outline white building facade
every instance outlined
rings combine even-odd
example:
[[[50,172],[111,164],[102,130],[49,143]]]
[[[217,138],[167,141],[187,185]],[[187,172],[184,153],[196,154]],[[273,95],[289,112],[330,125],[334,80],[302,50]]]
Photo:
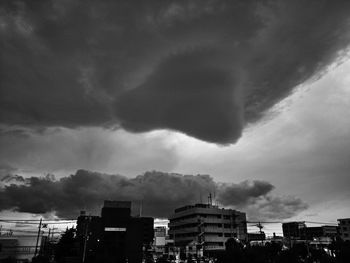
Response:
[[[174,240],[176,246],[181,247],[185,247],[191,244],[196,244],[197,250],[202,250],[206,252],[221,250],[225,250],[225,242],[230,238],[235,238],[241,241],[247,241],[247,233],[246,214],[232,209],[226,209],[210,204],[194,204],[176,209],[174,214],[169,217],[169,237]]]

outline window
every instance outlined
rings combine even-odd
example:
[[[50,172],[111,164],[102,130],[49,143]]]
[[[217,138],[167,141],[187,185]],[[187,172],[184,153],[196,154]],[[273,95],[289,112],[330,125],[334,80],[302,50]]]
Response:
[[[343,231],[347,231],[347,227],[343,227]]]

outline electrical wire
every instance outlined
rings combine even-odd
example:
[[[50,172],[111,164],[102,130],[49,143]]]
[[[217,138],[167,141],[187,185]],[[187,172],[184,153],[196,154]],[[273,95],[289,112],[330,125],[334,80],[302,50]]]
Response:
[[[0,219],[0,221],[12,221],[17,222],[15,221],[26,222],[39,222],[40,220],[50,222],[60,222],[64,221],[66,222],[75,221],[78,219],[46,219],[48,220],[44,219]]]

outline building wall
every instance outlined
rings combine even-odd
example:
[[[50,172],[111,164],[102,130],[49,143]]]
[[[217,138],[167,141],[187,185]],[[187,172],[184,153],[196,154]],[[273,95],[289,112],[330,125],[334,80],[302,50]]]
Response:
[[[31,260],[34,255],[37,238],[34,234],[34,236],[18,235],[14,235],[12,236],[0,236],[0,260],[9,257],[9,256],[14,257],[18,260]],[[42,238],[42,235],[39,236],[38,245],[38,251],[39,251]]]
[[[121,262],[125,261],[126,257],[126,237],[127,227],[131,217],[130,215],[131,211],[131,202],[127,202],[105,201],[104,206],[101,213],[103,232],[102,236],[103,257],[103,262]]]
[[[157,247],[161,247],[165,246],[166,232],[166,228],[164,227],[156,227],[154,230],[154,245]]]
[[[299,239],[302,238],[306,227],[305,222],[287,222],[289,223],[284,223],[282,224],[283,236],[287,238],[295,238]]]
[[[350,241],[350,218],[346,218],[342,219],[338,219],[339,225],[339,231],[341,238],[345,241]]]
[[[248,241],[262,241],[266,239],[266,236],[264,232],[260,233],[261,232],[257,233],[248,233]]]
[[[18,239],[14,237],[0,237],[0,260],[3,260],[9,257],[16,257],[17,253],[18,243]]]
[[[86,216],[84,213],[79,216],[77,224],[77,236],[80,243],[81,258],[85,254],[85,262],[101,262],[108,263],[121,262],[138,263],[142,261],[143,251],[147,246],[153,242],[154,234],[153,230],[154,226],[154,219],[150,217],[131,217],[131,202],[120,201],[105,201],[104,206],[101,213],[101,217],[95,216]]]
[[[304,227],[300,228],[300,236],[298,236],[299,238],[309,240],[313,240],[317,238],[319,239],[320,238],[324,237],[335,238],[338,234],[338,228],[337,226],[333,226],[325,225],[326,226],[312,227]]]
[[[99,253],[100,246],[102,243],[103,236],[102,235],[103,231],[103,227],[101,217],[97,216],[88,216],[82,213],[77,220],[77,231],[76,233],[79,244],[79,257],[83,259],[83,255],[85,252],[85,262],[94,262],[98,253]]]
[[[221,250],[225,249],[225,243],[229,238],[234,237],[246,242],[247,238],[247,234],[246,217],[245,213],[230,209],[226,209],[211,205],[205,204],[197,204],[193,206],[187,206],[176,209],[174,214],[170,217],[169,228],[169,232],[170,238],[175,240],[175,246],[185,246],[191,242],[195,241],[199,245],[203,245],[205,250]]]

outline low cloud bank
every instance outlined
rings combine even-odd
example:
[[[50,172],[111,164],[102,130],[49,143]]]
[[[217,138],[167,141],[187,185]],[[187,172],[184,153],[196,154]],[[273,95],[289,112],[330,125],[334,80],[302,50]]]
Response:
[[[17,184],[13,181],[10,185],[4,185],[0,191],[0,210],[12,209],[16,211],[40,214],[55,212],[57,216],[65,218],[76,217],[81,209],[99,215],[103,200],[129,200],[133,202],[133,213],[136,214],[142,201],[144,215],[162,218],[168,217],[174,209],[184,205],[199,203],[202,198],[204,202],[209,193],[215,196],[218,203],[224,206],[246,211],[250,219],[282,219],[291,217],[308,207],[303,201],[294,197],[284,197],[274,196],[271,192],[274,186],[264,181],[245,181],[237,184],[219,183],[215,182],[213,178],[208,175],[186,175],[158,172],[147,172],[134,178],[128,178],[121,175],[111,175],[83,170],[79,170],[73,175],[56,180],[51,174],[45,177],[33,177],[25,179],[25,184],[22,179]]]

